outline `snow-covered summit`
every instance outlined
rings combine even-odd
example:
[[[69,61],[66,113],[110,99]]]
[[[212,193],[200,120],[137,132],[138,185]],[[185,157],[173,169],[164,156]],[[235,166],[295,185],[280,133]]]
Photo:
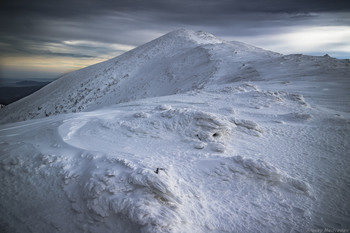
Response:
[[[99,107],[143,98],[168,95],[201,89],[212,83],[217,83],[227,76],[234,77],[254,72],[245,65],[251,61],[270,59],[280,55],[237,42],[226,42],[217,38],[210,34],[201,31],[197,32],[181,29],[169,33],[122,55],[112,59],[68,74],[33,94],[8,106],[0,112],[1,123],[37,118],[64,113],[85,111],[95,109]]]
[[[179,29],[170,32],[158,38],[153,41],[155,43],[159,43],[159,41],[165,41],[167,42],[172,41],[182,43],[187,40],[188,41],[194,42],[198,44],[204,44],[213,43],[211,44],[219,43],[223,43],[224,41],[207,32],[201,31],[193,31],[185,29]]]

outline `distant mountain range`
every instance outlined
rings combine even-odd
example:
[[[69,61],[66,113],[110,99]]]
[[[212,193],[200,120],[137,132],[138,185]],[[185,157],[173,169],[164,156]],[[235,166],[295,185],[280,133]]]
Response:
[[[51,82],[43,82],[35,81],[26,80],[22,81],[19,81],[12,84],[7,84],[0,86],[0,104],[6,105],[10,104],[27,96],[31,94],[40,89],[46,85],[50,83]]]
[[[51,82],[43,82],[28,80],[23,80],[25,81],[20,81],[16,82],[16,85],[21,86],[41,86],[46,85]]]

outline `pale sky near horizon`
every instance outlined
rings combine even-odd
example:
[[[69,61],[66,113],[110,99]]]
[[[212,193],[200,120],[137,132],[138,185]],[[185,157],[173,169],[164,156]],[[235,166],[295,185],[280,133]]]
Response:
[[[22,78],[26,79],[41,78],[55,78],[65,73],[99,62],[112,58],[175,29],[181,28],[206,31],[226,40],[237,40],[270,50],[284,54],[299,53],[310,55],[322,55],[327,54],[339,58],[350,58],[350,1],[328,0],[243,0],[121,0],[63,0],[59,1],[43,0],[7,0],[0,2],[0,79],[11,78]]]

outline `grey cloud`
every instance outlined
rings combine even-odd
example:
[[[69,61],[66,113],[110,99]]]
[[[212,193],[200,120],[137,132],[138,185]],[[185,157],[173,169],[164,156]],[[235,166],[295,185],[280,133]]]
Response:
[[[57,56],[60,57],[66,57],[83,58],[93,58],[97,56],[84,55],[84,54],[67,53],[64,53],[54,52],[47,50],[41,50],[43,51],[39,51],[36,53],[34,54],[41,55]]]
[[[288,0],[220,0],[216,1],[208,0],[153,0],[149,1],[141,0],[106,0],[102,1],[98,0],[80,0],[76,1],[66,0],[57,1],[49,0],[45,1],[41,0],[19,0],[15,1],[5,0],[2,4],[0,10],[2,21],[1,25],[2,29],[10,30],[29,30],[34,27],[37,21],[48,20],[80,21],[81,19],[89,21],[95,17],[101,17],[118,13],[123,13],[129,15],[137,15],[142,14],[159,19],[175,23],[197,23],[204,20],[217,20],[221,18],[235,17],[238,15],[242,16],[247,14],[254,18],[254,15],[261,13],[268,17],[278,13],[285,13],[292,14],[316,12],[349,12],[350,8],[350,1],[335,0],[331,1],[327,0],[296,0],[292,1]]]
[[[335,0],[331,1],[327,0],[296,0],[292,1],[288,0],[222,0],[215,1],[209,0],[121,0],[106,0],[102,1],[98,0],[63,0],[59,1],[53,0],[34,0],[30,1],[24,0],[5,0],[2,4],[2,9],[7,12],[11,13],[34,14],[48,15],[54,17],[79,17],[83,15],[94,13],[103,14],[113,11],[123,12],[146,11],[187,12],[185,13],[196,12],[210,13],[251,12],[315,12],[340,11],[349,10],[350,6],[349,1],[341,0]]]
[[[0,52],[15,52],[19,53],[30,52],[38,48],[41,43],[60,43],[65,40],[88,40],[106,43],[118,43],[137,46],[179,27],[185,27],[191,29],[202,29],[223,37],[242,36],[252,36],[271,33],[278,31],[288,30],[288,26],[303,25],[349,25],[350,2],[338,0],[293,0],[220,0],[216,1],[210,0],[114,0],[63,0],[59,1],[53,0],[10,0],[6,0],[1,2],[0,15]],[[117,53],[121,51],[108,51],[104,48],[74,47],[74,51],[80,49],[80,53],[73,53],[55,54],[61,56],[78,56],[95,56],[99,53]],[[42,49],[41,53],[46,53],[46,49]],[[332,17],[335,13],[340,17]]]

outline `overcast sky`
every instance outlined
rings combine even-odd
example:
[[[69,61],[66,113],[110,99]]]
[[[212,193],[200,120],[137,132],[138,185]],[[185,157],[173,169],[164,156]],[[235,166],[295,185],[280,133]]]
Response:
[[[73,70],[111,58],[178,28],[207,31],[222,39],[229,40],[236,40],[252,44],[267,49],[286,54],[295,53],[318,55],[328,54],[338,58],[350,58],[350,0],[344,0],[162,0],[31,0],[3,0],[0,9],[0,78],[52,78]]]

